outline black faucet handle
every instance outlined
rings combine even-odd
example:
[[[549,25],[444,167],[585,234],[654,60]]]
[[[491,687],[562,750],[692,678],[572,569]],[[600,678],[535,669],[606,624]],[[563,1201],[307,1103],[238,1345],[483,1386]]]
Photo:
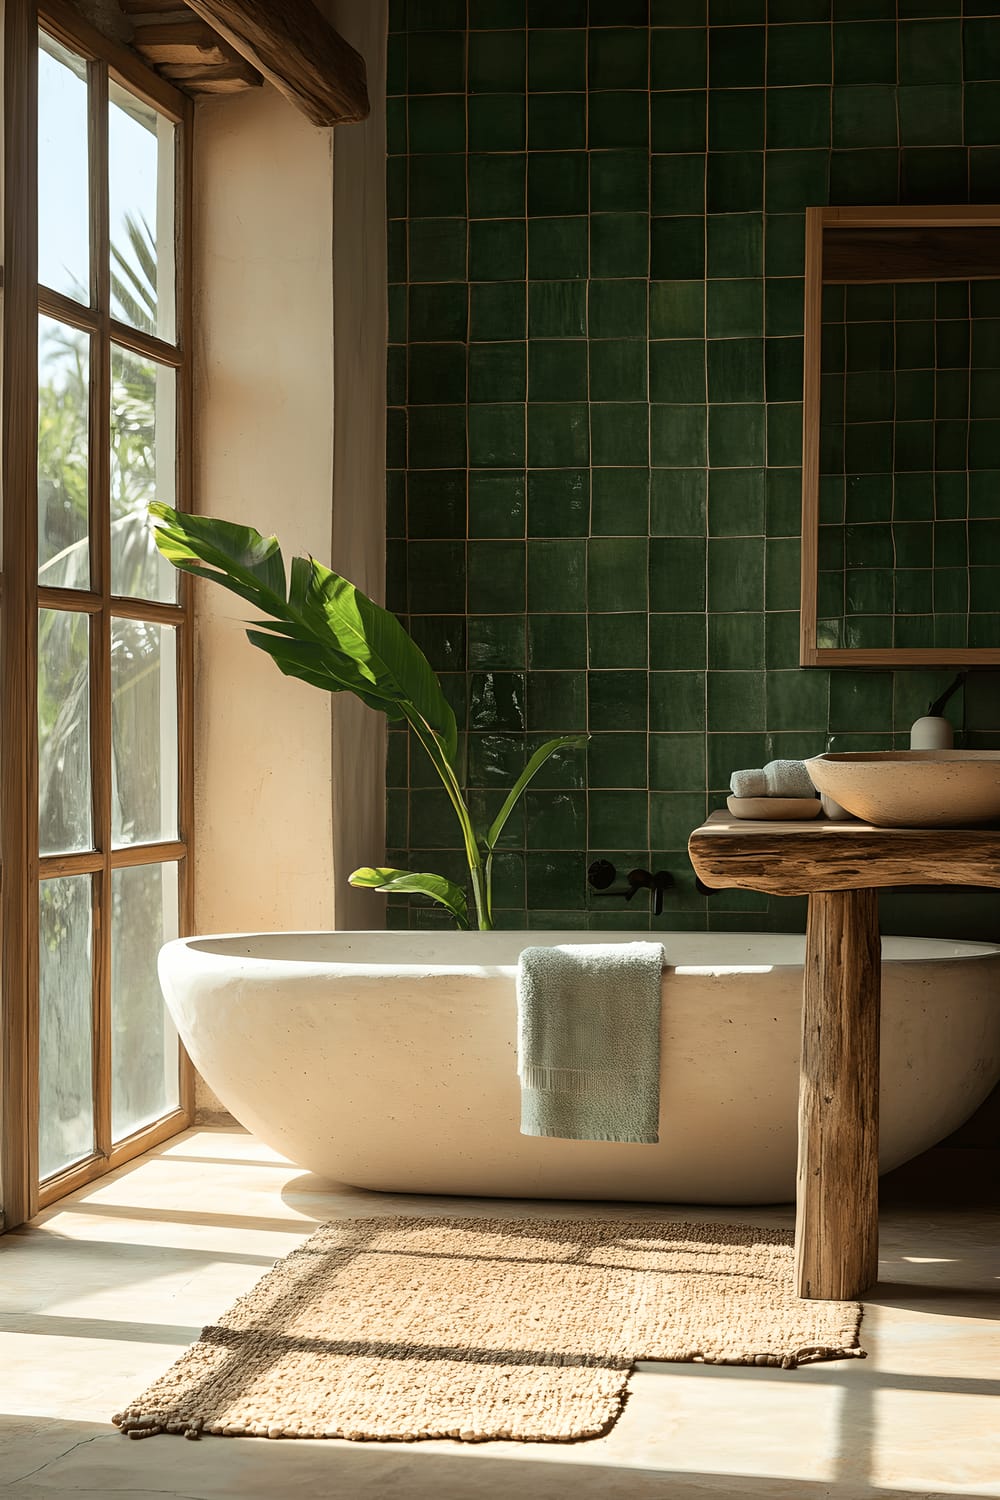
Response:
[[[652,893],[651,907],[653,916],[662,916],[663,908],[663,894],[665,890],[674,884],[674,877],[670,871],[661,870],[653,874],[646,871],[631,871],[629,878],[631,882],[633,876],[643,876],[642,884],[648,887]]]
[[[674,884],[674,878],[671,872],[662,870],[652,873],[644,869],[634,869],[628,873],[627,879],[630,885],[652,889],[658,888],[665,889]]]
[[[601,859],[592,863],[588,869],[588,883],[596,890],[603,891],[613,884],[617,873],[614,865],[606,859]]]

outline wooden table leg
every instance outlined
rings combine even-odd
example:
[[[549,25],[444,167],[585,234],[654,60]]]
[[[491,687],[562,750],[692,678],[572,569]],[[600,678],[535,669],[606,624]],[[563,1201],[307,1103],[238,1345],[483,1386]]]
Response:
[[[876,892],[870,889],[811,893],[809,898],[803,1010],[798,1129],[798,1164],[795,1250],[797,1295],[813,1299],[851,1299],[876,1282],[878,1267],[878,1133],[880,950]]]

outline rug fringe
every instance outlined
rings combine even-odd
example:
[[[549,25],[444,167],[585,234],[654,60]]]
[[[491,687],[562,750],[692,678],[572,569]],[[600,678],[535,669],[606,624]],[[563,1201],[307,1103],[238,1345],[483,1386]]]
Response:
[[[178,1421],[162,1410],[142,1415],[128,1410],[112,1416],[112,1423],[120,1428],[123,1434],[134,1440],[139,1440],[162,1433],[179,1434],[190,1440],[199,1440],[206,1421],[203,1417],[188,1418]]]
[[[848,1358],[867,1358],[867,1351],[860,1347],[842,1347],[838,1348],[818,1346],[798,1351],[793,1366],[826,1360]]]
[[[815,1345],[782,1354],[765,1351],[744,1355],[724,1356],[708,1355],[699,1351],[691,1353],[686,1359],[673,1358],[655,1362],[668,1363],[701,1363],[713,1365],[794,1369],[807,1363],[856,1357],[867,1358],[866,1351],[858,1347]],[[651,1362],[650,1357],[640,1355],[637,1362]]]

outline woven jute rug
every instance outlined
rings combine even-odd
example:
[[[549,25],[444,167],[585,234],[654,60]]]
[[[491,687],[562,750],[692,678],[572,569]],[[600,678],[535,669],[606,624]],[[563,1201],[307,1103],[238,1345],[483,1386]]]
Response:
[[[432,1439],[568,1441],[602,1435],[623,1407],[629,1371],[636,1360],[793,1366],[807,1361],[857,1355],[861,1308],[854,1302],[803,1301],[794,1295],[791,1233],[781,1229],[694,1223],[382,1217],[328,1223],[282,1261],[199,1338],[163,1376],[112,1420],[133,1438],[167,1433],[396,1440]]]

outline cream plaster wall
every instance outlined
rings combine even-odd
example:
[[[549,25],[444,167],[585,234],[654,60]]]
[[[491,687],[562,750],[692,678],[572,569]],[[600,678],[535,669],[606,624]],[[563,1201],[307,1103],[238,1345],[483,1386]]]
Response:
[[[197,104],[194,188],[195,396],[195,504],[199,510],[277,532],[286,555],[310,551],[381,599],[384,569],[385,284],[384,117],[385,4],[379,0],[323,0],[320,7],[367,60],[372,110],[369,122],[332,130],[315,128],[269,87]],[[196,587],[195,921],[198,932],[384,925],[383,899],[347,886],[349,870],[384,858],[384,721],[345,695],[335,700],[284,677],[245,641],[241,601],[200,582]],[[219,1104],[199,1080],[198,1111],[211,1113]]]
[[[194,184],[195,368],[194,393],[194,496],[197,509],[278,533],[286,550],[328,554],[331,528],[333,363],[332,344],[332,154],[330,133],[314,129],[268,87],[197,107]],[[195,928],[200,932],[333,926],[334,911],[330,699],[285,677],[244,639],[247,608],[235,597],[207,583],[195,583]],[[224,1112],[201,1078],[196,1080],[196,1109],[203,1120]]]
[[[330,546],[333,449],[332,245],[332,146],[330,132],[316,129],[269,87],[198,105],[196,125],[194,233],[195,301],[195,505],[202,511],[278,532],[287,555],[302,550],[324,557]],[[247,644],[242,623],[251,611],[238,598],[201,582],[196,585],[196,748],[195,765],[196,927],[201,932],[333,925],[330,699],[281,675],[267,657]]]

